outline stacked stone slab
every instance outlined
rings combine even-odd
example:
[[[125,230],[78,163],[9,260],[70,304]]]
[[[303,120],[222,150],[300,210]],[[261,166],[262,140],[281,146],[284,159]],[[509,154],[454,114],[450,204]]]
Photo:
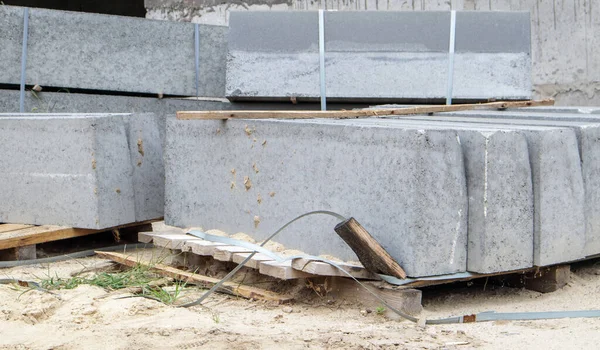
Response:
[[[228,232],[246,232],[258,240],[264,239],[295,216],[316,210],[332,210],[347,216],[354,216],[401,264],[410,276],[438,275],[466,271],[467,203],[463,158],[456,132],[449,130],[423,130],[413,127],[400,128],[350,125],[346,122],[279,121],[275,120],[185,121],[172,118],[167,121],[167,142],[165,151],[166,185],[165,219],[167,224],[183,227],[200,226],[206,229],[218,228]],[[275,239],[292,249],[299,249],[311,254],[330,254],[345,259],[356,259],[353,253],[332,229],[340,220],[317,215],[301,219]]]
[[[196,96],[196,60],[194,32],[194,24],[188,23],[149,20],[137,18],[31,8],[29,12],[29,33],[27,48],[26,85],[40,84],[45,87],[143,93],[185,96]],[[225,37],[227,27],[204,25],[199,25],[200,34],[198,95],[222,97],[224,93],[226,48]],[[3,68],[0,72],[0,84],[19,84],[21,75],[21,56],[23,40],[24,7],[0,6],[0,59]]]
[[[594,114],[594,109],[587,109],[581,114],[572,114],[561,112],[562,109],[572,113],[572,109],[559,108],[559,111],[537,112],[524,111],[496,112],[486,111],[455,113],[442,117],[434,118],[440,121],[466,121],[474,123],[520,125],[542,125],[572,128],[576,133],[578,140],[582,171],[583,181],[585,189],[585,218],[586,234],[585,255],[593,255],[600,254],[600,179],[598,175],[600,171],[600,115]]]
[[[163,212],[164,184],[164,172],[162,160],[162,143],[159,136],[159,124],[156,116],[149,114],[121,114],[37,115],[2,114],[0,118],[0,130],[2,142],[0,146],[0,222],[34,224],[53,224],[84,228],[99,229],[161,217]]]
[[[327,97],[332,100],[441,100],[447,97],[449,46],[451,23],[449,12],[326,12],[324,25]],[[231,12],[229,24],[226,94],[232,100],[287,100],[291,97],[302,99],[317,99],[320,95],[319,54],[319,36],[318,13],[313,11],[293,12]],[[458,12],[456,18],[456,37],[453,86],[453,97],[458,100],[505,99],[522,99],[531,97],[530,21],[528,13],[510,12]]]

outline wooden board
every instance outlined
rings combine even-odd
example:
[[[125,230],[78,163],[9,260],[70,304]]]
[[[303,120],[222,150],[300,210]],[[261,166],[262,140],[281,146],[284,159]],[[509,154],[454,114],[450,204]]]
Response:
[[[150,220],[148,221],[128,224],[106,229],[81,229],[69,227],[51,225],[33,226],[7,232],[0,234],[0,250],[13,248],[48,242],[77,237],[129,227],[148,224],[156,220]]]
[[[292,266],[292,262],[288,260],[284,262],[268,261],[261,262],[259,266],[259,272],[264,275],[275,277],[279,279],[286,280],[294,279],[315,277],[315,275],[294,269]]]
[[[33,225],[13,224],[0,224],[0,233],[3,233],[17,230],[33,227]]]
[[[127,266],[133,267],[141,265],[149,268],[160,275],[191,283],[197,284],[205,288],[210,288],[221,280],[214,278],[185,271],[165,265],[141,261],[138,258],[119,253],[107,252],[101,252],[99,251],[95,253],[102,258],[108,259]],[[254,287],[246,286],[232,282],[225,282],[218,291],[221,291],[233,295],[250,299],[258,299],[283,303],[291,301],[293,298],[288,296],[282,295],[266,290]]]
[[[213,258],[216,260],[227,262],[233,261],[233,254],[238,253],[248,253],[249,255],[253,251],[242,247],[234,246],[229,246],[223,245],[225,246],[219,246],[215,247],[215,252],[214,250]]]
[[[182,230],[165,230],[167,231],[153,232],[139,232],[138,235],[138,241],[142,243],[153,243],[153,239],[154,235],[158,234],[163,235],[178,234],[182,234]]]
[[[554,99],[546,99],[535,101],[531,100],[523,101],[510,101],[494,102],[474,104],[440,105],[423,106],[399,108],[347,110],[329,111],[301,111],[297,110],[277,111],[264,111],[266,110],[254,111],[249,110],[243,111],[181,111],[177,112],[177,118],[183,120],[197,119],[202,120],[249,119],[301,119],[324,118],[354,118],[380,116],[395,116],[423,114],[462,111],[478,109],[499,109],[540,106],[549,106],[554,105]]]
[[[190,240],[184,243],[184,249],[197,255],[204,256],[213,256],[215,252],[216,247],[220,246],[224,246],[224,244],[220,243],[206,241],[199,239],[201,240]]]
[[[312,261],[308,259],[301,258],[292,260],[292,267],[297,270],[316,275],[348,277],[348,275],[344,273],[337,268],[329,264],[319,261]],[[379,280],[380,278],[375,274],[368,271],[362,266],[346,264],[346,263],[341,262],[336,264],[355,278],[362,279]]]
[[[275,261],[270,257],[261,253],[257,253],[247,262],[246,262],[244,266],[249,267],[255,269],[259,269],[262,262]],[[239,264],[243,262],[251,253],[235,253],[232,257],[232,262]]]

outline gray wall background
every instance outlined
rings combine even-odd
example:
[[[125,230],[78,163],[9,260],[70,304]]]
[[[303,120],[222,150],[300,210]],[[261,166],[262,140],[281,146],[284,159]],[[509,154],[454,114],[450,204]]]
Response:
[[[298,0],[145,0],[147,18],[210,24],[227,24],[229,11],[236,10],[280,11],[295,10],[315,10],[321,8],[336,10],[403,11],[463,10],[486,11],[531,11],[532,31],[533,91],[536,98],[555,97],[557,105],[600,105],[600,35],[593,35],[600,33],[600,1],[596,0],[419,0],[328,0],[324,1]]]

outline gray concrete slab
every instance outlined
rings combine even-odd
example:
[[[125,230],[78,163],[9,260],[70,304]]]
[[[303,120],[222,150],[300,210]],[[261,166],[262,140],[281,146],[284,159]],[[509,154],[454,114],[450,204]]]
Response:
[[[125,128],[122,118],[118,116],[104,116],[20,117],[16,115],[12,117],[3,116],[0,121],[0,222],[32,224],[50,224],[99,229],[134,222],[135,218],[132,172]]]
[[[534,264],[538,266],[548,265],[580,259],[584,257],[587,238],[585,209],[586,205],[586,197],[576,132],[569,127],[557,128],[546,126],[519,125],[503,124],[495,121],[487,124],[478,123],[482,128],[500,130],[509,128],[521,130],[527,136],[533,180],[534,198]],[[402,118],[403,121],[417,125],[434,122],[441,127],[451,128],[468,124],[473,126],[479,125],[462,118],[453,119],[440,117],[417,116]]]
[[[26,84],[75,89],[99,90],[187,96],[196,96],[196,86],[194,24],[177,22],[148,20],[137,18],[31,8],[30,12]],[[226,48],[225,35],[228,28],[221,26],[200,25],[199,96],[224,97]],[[0,59],[3,63],[3,68],[0,72],[0,84],[20,84],[21,56],[24,7],[0,6],[0,48]]]
[[[367,101],[398,100],[438,100],[446,98],[450,12],[326,12],[325,17],[327,97],[332,101],[345,99]],[[226,93],[229,99],[285,100],[293,96],[302,99],[316,99],[319,95],[318,12],[254,12],[230,12]],[[531,96],[529,33],[529,14],[491,12],[483,14],[458,13],[453,95],[455,99],[527,98]],[[497,40],[506,33],[510,39]],[[480,81],[486,81],[486,86],[482,89]]]
[[[347,216],[354,216],[400,263],[410,276],[426,276],[464,271],[466,267],[467,225],[467,198],[462,152],[455,132],[446,130],[423,131],[418,128],[388,128],[346,125],[341,121],[332,125],[317,122],[261,120],[201,121],[182,121],[171,118],[167,121],[167,143],[165,151],[166,177],[166,196],[165,219],[168,224],[182,227],[200,226],[206,229],[217,228],[232,233],[244,231],[260,241],[297,215],[320,209],[337,211]],[[314,216],[299,221],[275,239],[290,248],[299,249],[312,254],[331,254],[344,259],[356,259],[353,253],[333,231],[338,219]]]
[[[441,121],[452,120],[468,121],[473,123],[494,124],[552,126],[572,128],[577,135],[585,190],[586,255],[593,255],[600,254],[600,179],[598,175],[600,171],[600,115],[584,113],[578,114],[573,114],[557,112],[533,112],[529,111],[515,112],[477,111],[479,112],[451,113],[433,119]]]

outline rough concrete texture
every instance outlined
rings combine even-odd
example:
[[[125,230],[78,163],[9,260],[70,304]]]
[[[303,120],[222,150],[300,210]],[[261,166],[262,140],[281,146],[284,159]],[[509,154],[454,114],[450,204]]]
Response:
[[[455,130],[460,138],[460,142],[463,150],[467,184],[468,204],[468,239],[467,270],[472,272],[489,273],[527,268],[533,266],[533,198],[532,181],[527,142],[524,134],[520,131],[508,128],[504,130],[486,129],[478,125],[470,126],[438,126],[434,123],[416,123],[399,119],[388,120],[374,119],[362,119],[342,122],[345,124],[375,127],[405,128],[416,127],[426,130]]]
[[[132,169],[128,152],[126,132],[122,118],[118,116],[88,117],[67,116],[43,117],[21,117],[16,115],[11,117],[5,116],[0,118],[0,209],[0,222],[34,224],[54,224],[85,228],[105,228],[135,221],[134,194],[131,175]]]
[[[198,23],[227,25],[230,11],[269,11],[316,10],[320,8],[341,11],[445,11],[453,10],[463,11],[529,11],[531,15],[532,69],[533,90],[536,98],[554,97],[559,105],[600,105],[600,38],[596,35],[600,30],[600,6],[594,6],[595,1],[558,2],[535,0],[516,1],[512,0],[454,0],[450,1],[428,0],[417,1],[391,0],[383,2],[376,0],[330,0],[322,2],[310,2],[298,0],[249,0],[233,3],[226,1],[204,0],[146,0],[147,18],[177,21],[190,21]]]
[[[575,131],[568,128],[557,128],[540,126],[497,124],[498,123],[478,124],[487,129],[505,129],[510,128],[522,131],[527,136],[532,172],[534,196],[534,265],[543,266],[585,258],[586,231],[585,208],[586,198],[577,138]],[[403,119],[408,122],[412,119],[416,125],[435,121],[438,126],[451,128],[468,124],[474,126],[478,123],[470,123],[466,120],[446,120],[426,116],[420,117],[416,116]]]
[[[160,121],[161,117],[151,113],[123,114],[99,114],[88,113],[83,115],[77,114],[0,114],[0,118],[13,117],[38,119],[36,118],[91,118],[92,120],[110,117],[123,124],[125,130],[126,144],[121,142],[115,143],[114,147],[118,148],[126,145],[132,172],[128,175],[132,182],[134,197],[133,207],[135,211],[135,222],[159,218],[164,215],[164,175],[163,152],[163,142],[160,136]],[[105,169],[106,174],[109,178],[114,175],[110,171]],[[121,152],[121,150],[113,150],[110,152]]]
[[[30,12],[26,78],[26,84],[73,89],[99,90],[187,96],[196,96],[194,34],[194,24],[146,20],[137,18],[32,8]],[[226,48],[225,37],[227,27],[200,25],[199,96],[211,96],[222,97],[224,93]],[[0,72],[0,84],[19,84],[21,73],[21,59],[24,7],[0,6],[0,45],[3,49],[0,53],[3,68]]]
[[[294,217],[310,211],[324,209],[355,217],[400,263],[410,276],[426,276],[464,271],[466,267],[467,213],[466,185],[461,150],[456,133],[452,131],[424,131],[417,128],[387,128],[300,121],[196,121],[182,121],[171,118],[167,121],[167,144],[165,149],[166,191],[165,219],[168,224],[182,227],[200,226],[206,229],[218,228],[231,233],[243,231],[259,240],[265,238]],[[333,227],[340,221],[334,218],[313,216],[296,223],[274,239],[289,247],[313,254],[331,254],[344,259],[357,259],[345,243],[334,234]]]
[[[479,111],[475,112],[467,112],[446,114],[442,117],[434,118],[441,121],[454,120],[468,121],[473,123],[496,124],[529,125],[541,125],[573,128],[578,138],[583,180],[585,188],[586,244],[586,255],[600,254],[600,178],[597,174],[600,174],[600,115],[588,114],[577,114],[523,111],[517,112],[506,112]]]
[[[446,12],[413,13],[399,12],[331,12],[325,14],[325,32],[327,97],[331,100],[442,100],[446,98],[448,70],[448,46],[450,27],[450,14]],[[229,99],[285,100],[293,96],[302,99],[317,99],[319,95],[318,12],[304,12],[232,12],[228,37],[228,56],[226,94]],[[457,13],[457,19],[453,98],[461,100],[472,100],[493,98],[522,99],[531,97],[529,15],[525,13]],[[511,39],[497,40],[506,35]],[[479,81],[487,81],[484,88]]]

